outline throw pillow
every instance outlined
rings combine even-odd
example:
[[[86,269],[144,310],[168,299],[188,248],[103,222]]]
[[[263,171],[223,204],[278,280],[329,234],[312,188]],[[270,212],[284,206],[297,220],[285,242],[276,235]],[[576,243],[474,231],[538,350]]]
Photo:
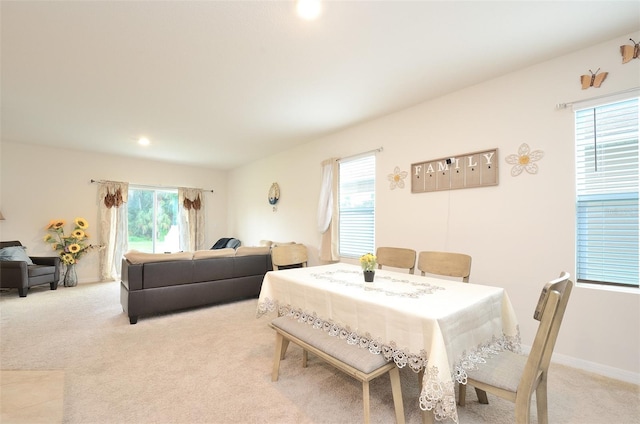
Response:
[[[25,261],[29,265],[33,265],[31,258],[27,254],[24,246],[11,246],[0,249],[0,261]]]

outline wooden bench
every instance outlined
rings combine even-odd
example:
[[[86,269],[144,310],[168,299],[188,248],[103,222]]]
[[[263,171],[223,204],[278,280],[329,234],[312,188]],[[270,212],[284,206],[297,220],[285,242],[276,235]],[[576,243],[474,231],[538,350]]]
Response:
[[[299,345],[303,350],[303,367],[307,366],[307,352],[310,352],[347,374],[362,382],[363,396],[364,423],[370,423],[369,381],[384,374],[389,373],[397,423],[401,424],[405,422],[399,372],[394,362],[387,362],[382,355],[371,354],[368,350],[347,344],[345,340],[331,336],[320,329],[314,329],[311,325],[299,322],[288,317],[280,317],[273,320],[270,325],[276,332],[276,343],[272,376],[272,381],[278,381],[280,363],[290,342]]]

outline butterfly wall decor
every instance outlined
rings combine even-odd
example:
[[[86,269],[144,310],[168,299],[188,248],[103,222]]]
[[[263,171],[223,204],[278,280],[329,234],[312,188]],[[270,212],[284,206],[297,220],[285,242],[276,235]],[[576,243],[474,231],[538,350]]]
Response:
[[[620,46],[620,50],[622,57],[622,64],[627,63],[633,59],[638,58],[640,53],[640,43],[636,43],[633,39],[629,39],[634,45],[624,45]]]
[[[583,75],[580,77],[582,88],[583,90],[592,87],[599,88],[607,76],[609,72],[603,72],[599,74],[600,68],[598,68],[595,73],[590,70],[589,71],[591,75]]]

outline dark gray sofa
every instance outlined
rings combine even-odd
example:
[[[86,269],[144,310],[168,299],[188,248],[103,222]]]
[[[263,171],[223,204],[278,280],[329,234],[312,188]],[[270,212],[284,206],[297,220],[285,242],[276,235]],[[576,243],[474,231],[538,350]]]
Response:
[[[121,302],[124,311],[128,316],[131,324],[135,324],[140,316],[145,316],[254,297],[259,295],[264,275],[272,269],[271,255],[266,248],[267,253],[256,253],[250,252],[240,255],[190,259],[184,254],[177,254],[177,259],[154,262],[152,258],[139,263],[134,263],[125,257],[122,261]],[[169,255],[166,259],[173,259]]]

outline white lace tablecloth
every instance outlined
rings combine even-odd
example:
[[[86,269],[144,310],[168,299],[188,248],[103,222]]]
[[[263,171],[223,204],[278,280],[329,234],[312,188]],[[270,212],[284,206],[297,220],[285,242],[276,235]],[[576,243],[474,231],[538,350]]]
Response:
[[[384,270],[376,270],[374,283],[365,283],[359,266],[347,264],[336,264],[267,272],[264,278],[258,304],[258,317],[271,312],[289,316],[342,339],[347,343],[368,349],[372,354],[381,354],[401,367],[408,366],[415,371],[425,370],[419,406],[424,410],[432,410],[437,420],[451,419],[457,422],[454,381],[466,383],[466,370],[480,366],[488,355],[495,355],[504,350],[520,351],[520,339],[517,321],[507,294],[503,288],[465,283]]]

